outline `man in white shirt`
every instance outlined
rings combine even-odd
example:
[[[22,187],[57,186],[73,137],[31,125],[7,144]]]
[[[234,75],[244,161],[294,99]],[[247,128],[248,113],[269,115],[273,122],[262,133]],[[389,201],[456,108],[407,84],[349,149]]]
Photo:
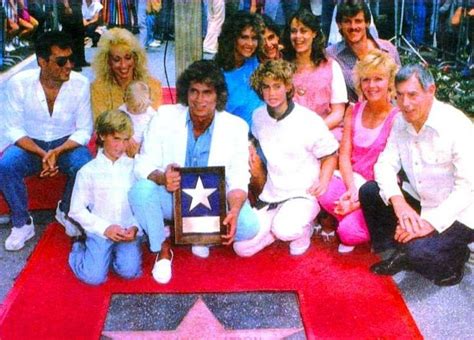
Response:
[[[171,280],[171,268],[172,254],[165,230],[163,219],[172,219],[172,194],[180,188],[181,177],[177,167],[193,167],[224,166],[227,204],[227,212],[223,223],[228,226],[228,234],[223,236],[223,244],[230,245],[234,240],[241,241],[253,238],[258,233],[258,221],[247,200],[247,191],[250,175],[248,165],[248,126],[242,119],[223,111],[227,101],[227,87],[221,70],[213,61],[201,60],[190,65],[179,78],[177,84],[178,105],[162,105],[146,130],[140,153],[136,156],[135,173],[140,180],[134,185],[129,194],[129,198],[133,212],[140,226],[148,236],[151,251],[158,253],[152,273],[156,281],[163,284]],[[192,250],[195,255],[206,258],[209,254],[208,247],[193,245]]]
[[[472,123],[462,112],[447,104],[437,101],[434,96],[436,89],[432,75],[420,65],[408,65],[401,69],[395,79],[398,105],[403,115],[396,120],[384,151],[380,156],[374,168],[376,181],[365,184],[360,191],[360,200],[371,236],[374,250],[381,251],[396,246],[396,251],[389,259],[378,263],[371,267],[372,272],[383,275],[392,275],[403,270],[414,270],[441,287],[458,284],[462,279],[464,271],[464,264],[469,258],[468,244],[474,241],[474,155],[471,149],[474,142],[474,131]],[[398,184],[397,175],[403,169],[401,189]]]
[[[27,241],[35,235],[33,220],[28,212],[28,199],[24,178],[40,172],[40,177],[53,177],[60,171],[68,175],[65,192],[57,210],[57,218],[66,228],[66,232],[71,236],[77,235],[78,231],[67,218],[76,172],[92,158],[86,146],[92,133],[92,116],[91,112],[88,80],[79,74],[71,71],[74,65],[70,39],[63,32],[51,31],[46,33],[38,39],[35,48],[39,68],[21,72],[10,79],[7,88],[7,106],[5,118],[6,135],[12,145],[6,149],[0,160],[0,188],[11,211],[12,231],[5,243],[5,248],[12,251],[21,249]]]

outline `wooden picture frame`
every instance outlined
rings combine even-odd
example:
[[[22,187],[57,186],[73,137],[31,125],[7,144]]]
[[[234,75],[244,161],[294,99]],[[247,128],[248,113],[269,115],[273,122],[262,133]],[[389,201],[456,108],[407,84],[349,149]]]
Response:
[[[222,243],[221,235],[227,234],[227,227],[223,224],[226,214],[225,167],[184,167],[178,169],[181,177],[181,183],[180,187],[174,194],[174,217],[175,227],[174,240],[176,244],[180,244],[209,245]]]

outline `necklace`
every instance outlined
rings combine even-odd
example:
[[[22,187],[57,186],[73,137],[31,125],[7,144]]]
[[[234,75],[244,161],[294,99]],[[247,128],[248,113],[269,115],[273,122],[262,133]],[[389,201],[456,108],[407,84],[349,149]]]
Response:
[[[307,88],[303,86],[300,86],[296,87],[296,93],[300,96],[304,96],[307,90]]]

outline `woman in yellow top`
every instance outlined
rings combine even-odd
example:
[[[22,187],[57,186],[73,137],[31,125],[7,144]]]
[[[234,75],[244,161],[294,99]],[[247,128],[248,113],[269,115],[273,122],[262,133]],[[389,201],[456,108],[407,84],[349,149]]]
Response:
[[[128,85],[133,81],[144,81],[149,86],[151,94],[151,105],[154,109],[158,108],[162,100],[162,94],[161,83],[156,79],[150,76],[147,67],[147,58],[145,50],[142,48],[138,40],[127,29],[113,28],[103,34],[98,44],[98,50],[92,65],[96,77],[94,81],[91,85],[91,98],[94,120],[102,112],[118,108],[124,101],[124,92]]]

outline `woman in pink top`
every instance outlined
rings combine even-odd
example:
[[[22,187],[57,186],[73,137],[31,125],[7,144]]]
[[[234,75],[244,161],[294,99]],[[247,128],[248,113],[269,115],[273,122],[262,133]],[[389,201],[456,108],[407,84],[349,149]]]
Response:
[[[339,171],[335,173],[325,194],[319,197],[320,204],[328,212],[338,219],[339,224],[337,230],[340,241],[339,252],[344,253],[352,251],[355,245],[368,242],[370,237],[358,199],[358,190],[365,181],[374,179],[373,167],[384,148],[394,119],[399,110],[393,106],[391,100],[394,93],[394,79],[398,66],[388,54],[379,50],[373,50],[357,63],[354,69],[354,84],[364,100],[357,103],[353,107],[349,107],[344,118],[344,130],[339,152]]]
[[[300,9],[291,18],[283,38],[284,42],[284,58],[296,64],[297,69],[293,81],[295,92],[293,100],[297,103],[308,108],[321,116],[328,127],[334,134],[339,141],[342,133],[341,123],[342,124],[347,96],[347,92],[343,75],[340,65],[334,60],[327,58],[324,51],[325,39],[320,28],[318,19],[308,9]]]

